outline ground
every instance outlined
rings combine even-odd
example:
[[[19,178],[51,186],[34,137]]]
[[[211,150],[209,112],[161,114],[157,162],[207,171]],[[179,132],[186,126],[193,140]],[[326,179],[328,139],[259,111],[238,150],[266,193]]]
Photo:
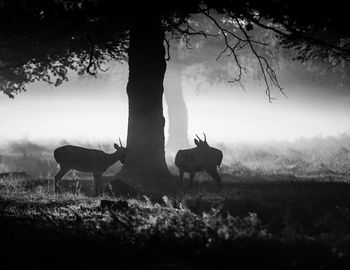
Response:
[[[7,176],[0,179],[0,235],[2,266],[6,268],[21,267],[43,267],[50,268],[77,267],[82,268],[108,266],[124,268],[181,269],[207,269],[218,268],[229,265],[237,269],[256,267],[260,269],[350,269],[350,184],[343,182],[332,182],[321,179],[300,178],[285,175],[240,177],[223,173],[224,184],[222,190],[218,190],[214,182],[208,181],[196,182],[195,186],[184,191],[178,190],[168,194],[158,193],[143,195],[141,191],[136,198],[128,198],[119,194],[116,198],[106,197],[95,198],[84,194],[74,194],[74,180],[68,180],[63,183],[66,192],[57,196],[52,191],[52,180],[39,179],[28,179],[24,175],[16,177]],[[84,180],[82,190],[85,194],[92,189],[92,180]],[[105,200],[118,202],[104,207]]]

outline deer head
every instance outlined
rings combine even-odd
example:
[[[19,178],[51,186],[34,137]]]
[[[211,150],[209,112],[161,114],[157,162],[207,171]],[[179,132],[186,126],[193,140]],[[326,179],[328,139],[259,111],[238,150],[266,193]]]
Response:
[[[122,164],[125,164],[125,160],[127,152],[129,149],[125,147],[123,147],[122,143],[119,137],[119,144],[121,145],[119,145],[116,143],[114,143],[114,148],[117,150],[115,151],[117,152],[113,153],[117,155],[119,159]]]
[[[194,142],[197,147],[209,147],[208,143],[207,142],[205,133],[203,131],[204,139],[203,141],[197,134],[195,134],[198,139],[198,141],[195,137]]]

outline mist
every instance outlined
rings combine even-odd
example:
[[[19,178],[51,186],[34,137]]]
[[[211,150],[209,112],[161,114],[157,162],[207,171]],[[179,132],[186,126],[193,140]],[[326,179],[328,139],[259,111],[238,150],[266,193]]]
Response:
[[[307,138],[300,138],[292,141],[280,140],[235,142],[230,144],[220,143],[213,144],[224,151],[225,155],[222,164],[222,172],[232,175],[250,177],[265,175],[271,177],[278,175],[290,175],[307,178],[317,178],[318,180],[347,181],[350,174],[350,169],[348,165],[350,162],[350,133],[343,133],[336,136],[319,136]],[[8,141],[0,145],[0,173],[15,172],[24,172],[34,177],[51,179],[58,172],[58,164],[54,161],[53,153],[54,149],[60,146],[67,144],[79,145],[83,147],[95,149],[100,149],[108,153],[114,152],[113,144],[108,141],[96,141],[88,143],[75,140],[51,140],[34,143],[28,140],[12,141]],[[174,158],[175,154],[171,149],[166,151],[166,157],[169,168],[176,175],[177,170],[174,164]],[[120,163],[116,163],[103,174],[113,176],[120,170],[122,165]],[[84,173],[74,172],[80,177],[91,179],[91,175]],[[71,171],[66,177],[71,178],[73,174]]]
[[[265,92],[265,85],[253,64],[238,83],[228,83],[236,70],[222,70],[222,65],[230,67],[227,63],[216,62],[214,66],[206,67],[207,63],[185,62],[178,51],[176,60],[168,62],[164,82],[163,111],[165,118],[165,149],[168,166],[173,170],[175,153],[180,149],[194,147],[193,139],[197,135],[201,136],[205,133],[210,144],[225,150],[223,163],[230,168],[246,168],[250,171],[262,170],[264,174],[278,171],[283,173],[286,165],[293,167],[301,160],[309,166],[302,171],[322,172],[321,166],[336,169],[331,160],[338,159],[340,149],[348,149],[348,139],[350,132],[350,93],[348,77],[336,69],[332,70],[325,69],[314,64],[308,64],[293,61],[286,57],[280,58],[276,71],[283,92],[276,88],[272,89],[270,102]],[[70,144],[100,149],[110,153],[113,149],[113,143],[120,139],[126,145],[128,118],[128,98],[125,90],[128,79],[128,64],[111,64],[109,71],[95,76],[78,76],[72,73],[69,81],[56,88],[45,83],[33,83],[28,86],[28,91],[20,93],[13,99],[0,95],[0,114],[3,115],[0,136],[0,142],[2,159],[0,171],[26,171],[36,176],[51,176],[57,172],[57,166],[53,158],[53,149],[66,144]],[[264,158],[255,160],[263,152],[276,157],[266,163]],[[114,174],[120,169],[120,165],[115,165],[107,173]],[[301,151],[302,157],[295,159],[293,151]],[[309,146],[319,142],[321,151]],[[215,72],[220,74],[219,79],[214,76]],[[201,59],[205,56],[198,55],[196,59]],[[34,161],[28,162],[28,155]],[[328,156],[332,152],[335,156]]]
[[[292,62],[281,67],[277,72],[287,98],[275,89],[271,94],[275,98],[270,104],[264,92],[264,85],[258,81],[248,81],[242,85],[225,83],[208,83],[198,78],[194,79],[196,70],[183,72],[174,79],[175,69],[170,64],[165,81],[164,112],[166,119],[165,137],[167,147],[171,150],[187,147],[196,134],[206,133],[210,142],[216,144],[222,143],[228,145],[239,142],[259,142],[272,140],[289,141],[304,137],[309,138],[317,136],[336,136],[337,134],[349,132],[350,120],[348,116],[350,112],[350,93],[348,84],[330,83],[325,74],[317,78],[296,77],[304,72],[295,70],[302,68],[307,71],[301,64],[291,69]],[[114,66],[110,73],[100,75],[96,78],[86,76],[82,78],[71,75],[70,81],[57,88],[43,83],[34,83],[28,87],[28,91],[17,95],[14,100],[0,95],[0,113],[3,117],[1,127],[0,138],[2,145],[7,141],[25,139],[36,143],[63,140],[76,141],[82,144],[103,141],[113,142],[119,138],[126,140],[128,109],[127,95],[125,91],[127,80],[127,64]],[[173,84],[174,80],[181,81],[176,88]],[[168,140],[170,131],[174,139]]]

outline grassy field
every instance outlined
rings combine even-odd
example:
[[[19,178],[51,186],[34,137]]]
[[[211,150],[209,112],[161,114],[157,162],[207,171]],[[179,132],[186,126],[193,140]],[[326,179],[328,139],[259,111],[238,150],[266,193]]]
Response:
[[[93,198],[93,183],[90,175],[71,172],[62,183],[64,193],[56,196],[53,191],[53,177],[58,170],[52,154],[55,147],[66,143],[62,142],[50,145],[39,145],[26,141],[9,143],[0,147],[0,223],[1,269],[27,266],[51,268],[74,267],[78,268],[112,266],[123,268],[182,269],[202,269],[223,268],[226,264],[236,269],[255,267],[261,269],[350,269],[350,134],[344,134],[336,137],[320,137],[297,140],[293,143],[275,142],[257,144],[215,145],[225,153],[222,168],[223,188],[220,192],[206,174],[197,174],[194,187],[184,192],[180,189],[164,191],[154,190],[139,190],[138,194],[129,186],[119,181],[113,182],[113,190],[116,197]],[[111,143],[84,146],[91,148],[96,148],[111,152]],[[121,169],[118,163],[106,170],[105,175],[113,175]],[[174,163],[173,156],[169,155],[166,160],[170,165]],[[104,206],[106,200],[112,200],[115,204]],[[170,166],[172,173],[177,174],[176,168]],[[82,187],[76,194],[77,183]],[[18,172],[10,175],[5,172]],[[128,193],[134,196],[123,196]]]
[[[194,187],[185,192],[177,191],[144,196],[141,192],[136,198],[112,197],[95,198],[86,195],[92,190],[92,180],[83,180],[82,194],[74,194],[74,180],[63,182],[65,193],[56,196],[52,191],[52,179],[32,179],[7,176],[0,179],[0,235],[2,266],[9,268],[17,266],[40,266],[52,268],[73,267],[89,267],[113,266],[123,268],[184,269],[208,269],[224,267],[228,265],[237,269],[256,267],[260,269],[350,269],[350,185],[345,182],[335,182],[284,175],[256,176],[237,176],[227,173],[223,173],[224,185],[222,191],[218,190],[213,182],[207,181],[205,176],[200,176]],[[114,204],[103,207],[104,200],[115,200]]]

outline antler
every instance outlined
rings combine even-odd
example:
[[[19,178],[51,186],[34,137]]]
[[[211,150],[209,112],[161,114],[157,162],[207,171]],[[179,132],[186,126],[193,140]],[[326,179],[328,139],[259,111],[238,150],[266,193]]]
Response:
[[[122,147],[122,143],[120,137],[119,138],[120,147]]]
[[[199,141],[203,142],[203,140],[199,138],[200,137],[196,134],[195,133],[196,137],[200,140]],[[204,138],[204,142],[206,142],[206,135],[203,131]]]

